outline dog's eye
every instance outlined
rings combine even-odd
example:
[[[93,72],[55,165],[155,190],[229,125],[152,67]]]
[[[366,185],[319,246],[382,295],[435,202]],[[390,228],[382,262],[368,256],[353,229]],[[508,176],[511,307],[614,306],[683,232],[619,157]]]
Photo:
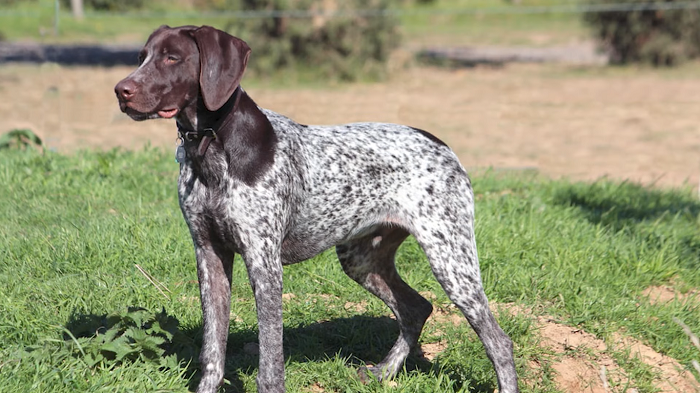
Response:
[[[180,59],[176,56],[172,55],[168,55],[166,58],[166,62],[170,64],[176,63]]]

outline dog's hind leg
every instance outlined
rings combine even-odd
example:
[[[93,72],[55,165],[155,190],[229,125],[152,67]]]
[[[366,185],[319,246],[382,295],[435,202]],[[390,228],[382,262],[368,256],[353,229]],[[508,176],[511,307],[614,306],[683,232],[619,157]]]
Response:
[[[395,315],[400,327],[400,335],[387,356],[378,365],[368,368],[378,379],[387,379],[393,377],[399,370],[412,348],[416,345],[424,324],[432,311],[432,305],[412,288],[403,281],[396,270],[394,258],[397,249],[409,234],[404,229],[383,227],[371,235],[336,246],[338,257],[346,274],[384,302]]]
[[[499,326],[488,306],[488,301],[482,285],[473,228],[473,214],[465,214],[447,223],[441,221],[439,227],[427,222],[415,226],[421,230],[414,234],[417,240],[424,250],[429,260],[434,274],[448,296],[462,312],[484,345],[487,355],[493,364],[496,371],[500,393],[518,393],[517,379],[513,355],[513,347],[512,342]]]

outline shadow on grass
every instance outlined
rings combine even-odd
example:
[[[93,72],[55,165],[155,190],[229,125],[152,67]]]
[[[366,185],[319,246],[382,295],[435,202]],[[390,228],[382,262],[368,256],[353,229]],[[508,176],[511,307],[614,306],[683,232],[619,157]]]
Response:
[[[554,203],[562,205],[576,207],[589,222],[605,227],[615,232],[624,231],[642,237],[649,244],[656,244],[660,247],[671,237],[677,242],[688,256],[700,255],[700,235],[697,230],[700,219],[700,201],[694,199],[690,192],[653,189],[629,182],[617,183],[605,181],[600,181],[590,184],[577,183],[561,190],[554,196]],[[694,261],[695,267],[700,267],[697,258],[688,258],[689,261]]]
[[[356,316],[349,318],[341,318],[294,327],[284,327],[285,360],[292,362],[322,362],[337,356],[347,359],[348,366],[359,370],[364,364],[378,364],[392,347],[399,334],[397,322],[391,318],[385,317]],[[225,377],[229,382],[220,390],[226,392],[244,392],[244,382],[239,378],[239,374],[253,374],[258,366],[258,356],[243,349],[245,344],[257,343],[257,331],[252,329],[235,330],[235,324],[228,338]],[[200,378],[200,366],[198,358],[202,341],[202,327],[201,325],[183,329],[176,329],[172,340],[162,346],[165,351],[164,356],[175,354],[181,364],[189,364],[184,375],[190,378],[188,387],[191,391],[195,391]],[[405,366],[406,371],[417,371],[428,374],[440,372],[449,375],[455,382],[458,389],[465,383],[471,383],[470,391],[479,392],[492,392],[496,385],[474,381],[463,381],[464,370],[459,367],[443,366],[431,362],[421,356],[411,354],[406,361]],[[93,337],[96,333],[102,334],[112,328],[109,324],[110,319],[107,315],[75,314],[66,325],[66,329],[75,337]],[[72,339],[66,334],[65,341]]]
[[[667,190],[658,190],[646,188],[641,185],[625,182],[618,184],[603,182],[597,182],[592,184],[574,184],[558,193],[555,197],[555,203],[578,207],[584,214],[588,220],[595,224],[600,224],[618,230],[646,221],[656,220],[660,218],[679,216],[695,221],[700,213],[700,202],[693,200],[686,194]]]

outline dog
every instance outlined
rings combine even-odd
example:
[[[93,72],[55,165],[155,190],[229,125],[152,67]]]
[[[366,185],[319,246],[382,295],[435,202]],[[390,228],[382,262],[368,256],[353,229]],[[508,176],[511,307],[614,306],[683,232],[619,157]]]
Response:
[[[259,107],[240,86],[251,50],[243,40],[209,26],[160,27],[150,36],[139,55],[139,67],[114,87],[122,111],[135,120],[175,118],[181,142],[175,156],[180,165],[178,185],[179,203],[194,244],[203,316],[203,344],[200,356],[202,374],[197,393],[213,393],[223,382],[226,344],[229,327],[231,276],[234,253],[242,255],[255,298],[259,328],[259,368],[257,378],[258,392],[284,392],[284,370],[282,303],[282,267],[311,258],[334,245],[344,273],[388,305],[400,326],[400,335],[387,356],[378,364],[365,370],[380,379],[392,379],[417,343],[424,324],[432,311],[432,304],[404,282],[395,269],[394,258],[398,246],[412,234],[426,254],[435,277],[477,333],[495,369],[500,393],[518,393],[512,343],[490,312],[481,281],[474,232],[474,197],[469,177],[452,150],[438,138],[422,130],[396,124],[360,123],[332,126],[310,126],[299,124],[280,114]]]

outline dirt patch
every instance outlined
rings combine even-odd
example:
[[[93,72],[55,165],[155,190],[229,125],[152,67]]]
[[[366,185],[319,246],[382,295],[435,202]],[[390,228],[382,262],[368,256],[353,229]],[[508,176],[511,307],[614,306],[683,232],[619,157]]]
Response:
[[[555,382],[560,391],[576,393],[638,392],[635,383],[615,360],[612,354],[629,352],[630,358],[637,358],[649,367],[657,377],[654,381],[654,387],[661,392],[700,392],[700,386],[691,373],[683,368],[677,361],[656,351],[639,341],[621,334],[615,334],[609,345],[603,340],[578,328],[559,323],[554,318],[547,316],[540,316],[533,319],[540,345],[550,354],[530,363],[530,367],[535,370],[542,370],[545,363],[555,372]],[[428,320],[428,324],[460,324],[466,322],[460,312],[454,307],[436,308],[433,316]],[[431,361],[447,348],[447,343],[441,340],[433,343],[423,343],[420,348],[423,357]],[[533,315],[531,309],[513,304],[492,304],[491,308],[494,313],[508,313],[512,315]],[[439,327],[435,332],[439,337],[440,333]]]
[[[612,356],[613,351],[629,351],[629,356],[637,358],[650,367],[656,377],[653,386],[661,392],[697,392],[700,387],[691,373],[683,368],[676,360],[657,352],[650,347],[633,338],[617,334],[613,337],[613,343],[610,347],[602,340],[580,329],[561,324],[548,317],[537,317],[542,346],[550,349],[559,356],[553,359],[552,368],[557,372],[556,383],[565,392],[586,392],[601,393],[621,391],[636,391],[634,381],[630,381],[624,370],[616,363]]]
[[[659,376],[655,381],[655,386],[662,392],[696,392],[700,391],[700,386],[691,373],[683,368],[676,360],[657,352],[650,347],[637,340],[630,337],[626,337],[615,333],[613,341],[616,348],[629,350],[631,357],[636,357],[647,365],[651,366],[654,372]]]
[[[360,302],[346,302],[344,305],[344,309],[348,311],[352,311],[354,313],[361,314],[365,312],[368,304],[367,301],[362,301]]]
[[[445,341],[440,341],[435,343],[424,343],[420,345],[420,350],[419,355],[430,361],[434,360],[438,355],[446,350],[449,344]]]
[[[664,304],[676,300],[682,302],[688,301],[700,305],[700,291],[692,290],[686,293],[682,293],[670,286],[652,286],[642,290],[642,296],[646,297],[651,304]]]
[[[450,305],[446,307],[435,307],[432,313],[427,322],[427,323],[440,324],[444,324],[449,323],[456,326],[467,323],[466,319],[456,307]]]
[[[700,78],[683,76],[681,71],[671,75],[649,70],[618,72],[559,65],[511,65],[500,68],[478,68],[450,71],[433,68],[415,68],[399,73],[386,83],[313,88],[278,89],[246,85],[246,91],[262,106],[278,111],[306,124],[330,124],[360,121],[381,121],[407,124],[430,131],[451,145],[467,168],[490,167],[513,169],[534,168],[551,177],[567,176],[577,179],[594,179],[602,176],[668,185],[680,185],[687,179],[695,186],[700,178],[700,110]],[[133,70],[128,67],[99,68],[63,67],[47,64],[42,66],[3,65],[0,69],[0,115],[3,120],[1,132],[16,128],[30,128],[41,136],[49,147],[61,151],[72,151],[82,148],[110,149],[119,146],[130,150],[148,144],[174,149],[177,138],[173,121],[134,122],[119,112],[113,90],[115,84]]]
[[[556,323],[551,318],[539,317],[537,323],[541,340],[541,345],[553,351],[557,356],[551,360],[551,366],[556,371],[555,381],[558,387],[564,392],[580,392],[603,393],[610,392],[610,385],[618,385],[623,382],[620,369],[611,356],[606,353],[607,348],[604,342],[594,336],[579,329]]]
[[[317,393],[322,393],[327,391],[318,383],[315,383],[304,390],[308,391],[306,392]]]
[[[430,291],[423,291],[418,293],[420,295],[431,302],[437,299],[436,295]]]

